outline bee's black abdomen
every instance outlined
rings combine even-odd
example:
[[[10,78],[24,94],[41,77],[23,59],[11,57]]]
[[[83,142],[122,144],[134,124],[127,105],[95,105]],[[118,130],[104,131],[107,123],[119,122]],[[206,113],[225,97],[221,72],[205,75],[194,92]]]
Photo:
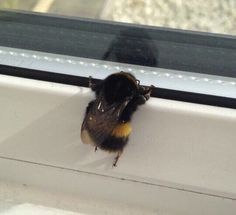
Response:
[[[111,136],[109,137],[100,144],[99,147],[100,148],[104,150],[112,152],[123,151],[123,150],[126,145],[128,141],[128,137],[123,138]]]

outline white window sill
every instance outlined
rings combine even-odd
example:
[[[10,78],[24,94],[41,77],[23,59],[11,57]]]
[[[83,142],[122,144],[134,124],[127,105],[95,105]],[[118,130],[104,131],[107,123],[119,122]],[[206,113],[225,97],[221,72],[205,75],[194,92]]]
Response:
[[[30,185],[58,192],[71,194],[140,207],[172,214],[234,214],[236,210],[236,155],[236,139],[235,135],[236,111],[232,109],[222,108],[153,98],[134,115],[133,123],[133,132],[128,145],[119,161],[117,168],[112,168],[113,155],[99,150],[96,154],[91,146],[82,144],[80,138],[80,128],[87,103],[91,100],[92,94],[89,89],[85,88],[0,75],[0,102],[1,106],[0,141],[0,177],[1,181]]]

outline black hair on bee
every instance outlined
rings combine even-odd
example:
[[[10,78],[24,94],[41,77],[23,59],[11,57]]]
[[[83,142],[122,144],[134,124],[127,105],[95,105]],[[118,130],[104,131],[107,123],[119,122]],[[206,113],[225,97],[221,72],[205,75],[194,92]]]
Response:
[[[90,78],[89,87],[95,92],[96,98],[89,103],[87,107],[83,123],[81,129],[81,138],[83,143],[95,145],[95,151],[99,148],[111,152],[117,153],[113,165],[116,166],[117,162],[123,151],[128,141],[129,136],[132,130],[130,122],[133,114],[136,110],[138,106],[144,104],[150,97],[152,87],[145,87],[140,85],[139,82],[132,74],[124,72],[119,72],[111,75],[106,78],[100,83],[96,85],[92,83],[91,76]]]

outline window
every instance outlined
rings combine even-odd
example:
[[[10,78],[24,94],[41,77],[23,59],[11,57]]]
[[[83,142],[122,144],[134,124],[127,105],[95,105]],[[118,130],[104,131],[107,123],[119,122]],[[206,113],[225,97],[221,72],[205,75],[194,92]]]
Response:
[[[150,19],[155,21],[150,3],[154,7],[164,7],[166,11],[172,5],[176,13],[186,8],[190,10],[183,1],[169,1],[158,6],[150,1],[104,1],[96,1],[96,4],[85,3],[84,1],[66,1],[56,1],[35,1],[35,4],[23,4],[19,1],[10,1],[13,8],[17,8],[50,13],[54,13],[54,15],[9,11],[1,10],[0,15],[2,30],[0,37],[1,55],[2,73],[13,74],[11,66],[17,67],[14,73],[25,75],[27,69],[32,71],[27,76],[40,78],[46,80],[56,81],[86,85],[88,76],[91,75],[95,78],[100,79],[111,73],[122,70],[132,72],[140,79],[142,84],[147,85],[154,84],[156,88],[152,96],[229,107],[235,107],[236,89],[236,38],[232,35],[228,35],[189,31],[144,25],[121,23],[100,20],[101,18],[105,19],[154,25],[145,21],[146,15],[150,13]],[[223,8],[227,11],[235,6],[230,0],[225,3],[220,3],[215,9]],[[139,9],[144,21],[134,18],[138,7],[145,9]],[[126,12],[123,17],[118,7],[123,7]],[[111,10],[120,14],[121,20],[114,14],[110,14]],[[81,18],[75,17],[76,14],[96,19]],[[170,21],[170,25],[164,24],[163,26],[184,28],[180,26],[173,26]],[[134,15],[128,10],[131,5],[134,11]],[[190,28],[186,29],[205,30],[198,28]],[[234,34],[234,29],[227,32]],[[199,5],[195,11],[201,10]],[[229,12],[227,16],[235,16]],[[172,16],[166,16],[167,20]],[[128,19],[131,14],[133,18]],[[19,72],[22,67],[24,71]],[[75,15],[69,18],[68,15]],[[193,21],[192,26],[196,26]],[[217,32],[226,33],[221,31]]]

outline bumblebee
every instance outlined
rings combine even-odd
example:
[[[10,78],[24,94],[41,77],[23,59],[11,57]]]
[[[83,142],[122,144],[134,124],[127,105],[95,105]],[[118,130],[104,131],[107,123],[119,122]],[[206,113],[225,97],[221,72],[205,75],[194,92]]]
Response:
[[[81,127],[81,138],[84,144],[92,144],[95,148],[95,152],[99,148],[106,151],[115,153],[117,154],[114,161],[113,166],[116,166],[119,158],[128,142],[128,139],[132,129],[130,122],[133,114],[139,105],[143,105],[150,97],[152,87],[147,87],[141,86],[139,81],[132,74],[124,72],[121,72],[110,75],[98,84],[93,84],[90,76],[89,87],[95,92],[96,98],[89,103],[86,109],[84,120]]]

